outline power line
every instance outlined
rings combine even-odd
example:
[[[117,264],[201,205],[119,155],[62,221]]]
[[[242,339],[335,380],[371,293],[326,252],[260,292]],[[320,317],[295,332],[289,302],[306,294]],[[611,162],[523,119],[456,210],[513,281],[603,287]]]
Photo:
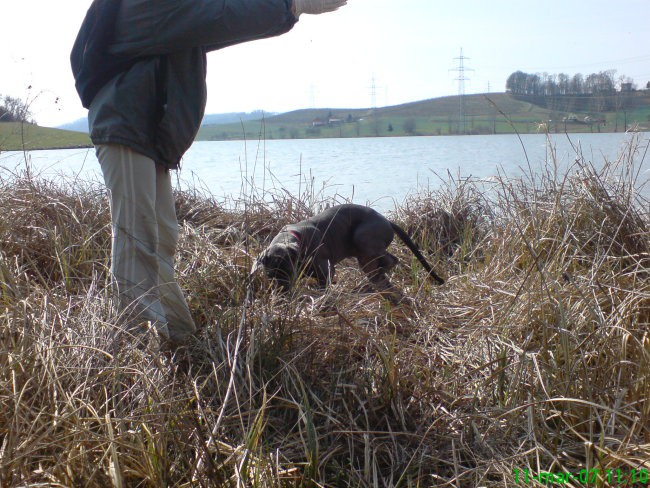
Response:
[[[525,70],[538,72],[562,70],[572,70],[593,67],[610,65],[626,64],[647,63],[650,59],[650,54],[648,55],[641,55],[633,57],[596,61],[585,63],[570,64],[553,66],[524,66]],[[497,70],[498,69],[510,69],[512,65],[494,64],[480,64],[483,69]]]
[[[310,108],[314,109],[315,107],[316,109],[316,98],[317,90],[315,85],[311,84],[309,88],[309,92]]]
[[[650,55],[643,55],[632,57],[615,59],[613,60],[592,62],[588,63],[561,66],[530,68],[528,69],[539,71],[553,70],[570,69],[577,69],[598,66],[617,64],[628,64],[645,63],[650,59]]]

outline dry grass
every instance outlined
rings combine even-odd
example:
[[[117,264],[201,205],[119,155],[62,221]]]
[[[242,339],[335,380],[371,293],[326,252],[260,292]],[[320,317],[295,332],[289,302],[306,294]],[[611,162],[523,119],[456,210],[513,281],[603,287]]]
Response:
[[[598,172],[578,153],[572,169],[560,173],[550,160],[547,169],[521,180],[498,178],[489,187],[452,179],[440,190],[412,195],[392,217],[412,231],[448,282],[442,287],[431,287],[418,264],[398,244],[392,249],[403,259],[393,278],[411,300],[397,307],[358,291],[362,278],[352,263],[340,269],[338,282],[325,295],[304,285],[287,301],[256,281],[255,303],[244,311],[248,271],[254,257],[284,223],[301,218],[325,202],[279,195],[268,203],[255,197],[226,211],[213,196],[186,192],[177,196],[182,225],[178,273],[213,361],[196,359],[188,374],[152,349],[110,348],[113,318],[106,277],[110,234],[108,211],[102,190],[79,182],[57,185],[26,173],[0,182],[0,485],[94,487],[226,486],[457,487],[546,485],[545,480],[523,482],[523,473],[578,473],[582,469],[599,469],[600,479],[591,486],[633,486],[606,480],[607,469],[626,477],[634,470],[650,469],[650,260],[648,208],[636,189],[638,168],[632,164],[632,152],[645,149],[633,139],[627,152]],[[565,486],[585,486],[577,480],[567,480]]]

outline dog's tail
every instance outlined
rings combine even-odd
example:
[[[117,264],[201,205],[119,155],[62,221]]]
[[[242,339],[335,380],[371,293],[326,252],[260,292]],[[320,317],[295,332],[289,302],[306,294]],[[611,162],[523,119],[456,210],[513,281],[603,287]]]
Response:
[[[432,268],[417,246],[412,240],[408,234],[400,227],[396,223],[390,222],[392,227],[395,232],[408,248],[410,249],[426,270],[431,278],[441,285],[445,282]]]

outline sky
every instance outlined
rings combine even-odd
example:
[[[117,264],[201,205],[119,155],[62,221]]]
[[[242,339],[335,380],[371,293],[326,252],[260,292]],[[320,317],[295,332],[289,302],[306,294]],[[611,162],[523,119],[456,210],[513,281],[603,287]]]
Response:
[[[248,112],[255,110],[282,112],[311,107],[356,108],[383,106],[458,94],[461,50],[464,58],[464,90],[466,94],[504,91],[507,78],[512,72],[586,74],[613,69],[644,87],[650,80],[650,0],[569,0],[348,0],[348,5],[335,12],[314,16],[304,15],[290,32],[278,37],[241,44],[209,54],[207,113]],[[69,65],[69,52],[91,0],[0,0],[3,21],[0,30],[0,95],[9,95],[30,102],[32,116],[40,126],[59,126],[87,115],[76,95]]]

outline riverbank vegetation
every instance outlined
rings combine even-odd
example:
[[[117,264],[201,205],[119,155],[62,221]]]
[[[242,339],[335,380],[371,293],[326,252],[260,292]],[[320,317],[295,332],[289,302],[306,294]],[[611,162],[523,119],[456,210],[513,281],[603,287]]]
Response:
[[[633,137],[618,159],[597,170],[577,147],[575,166],[559,174],[551,150],[547,166],[519,180],[502,175],[487,183],[449,179],[437,190],[418,190],[390,215],[410,232],[448,283],[433,287],[409,252],[396,242],[390,249],[402,260],[392,277],[408,298],[397,307],[363,290],[363,278],[351,261],[338,268],[338,281],[325,293],[303,282],[290,298],[279,296],[258,276],[253,282],[255,300],[244,308],[250,266],[260,250],[285,223],[303,218],[330,203],[309,189],[300,195],[260,194],[251,188],[242,200],[225,202],[197,190],[177,194],[181,236],[176,269],[198,324],[204,350],[183,366],[151,347],[116,347],[111,338],[118,319],[112,314],[108,272],[110,240],[109,212],[103,189],[80,181],[47,181],[28,171],[0,178],[0,478],[3,486],[159,487],[164,486],[499,487],[546,486],[549,478],[577,487],[579,476],[588,476],[594,486],[631,486],[650,470],[650,252],[648,206],[638,190],[640,169],[631,162],[647,150],[647,142]]]

